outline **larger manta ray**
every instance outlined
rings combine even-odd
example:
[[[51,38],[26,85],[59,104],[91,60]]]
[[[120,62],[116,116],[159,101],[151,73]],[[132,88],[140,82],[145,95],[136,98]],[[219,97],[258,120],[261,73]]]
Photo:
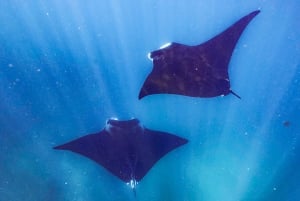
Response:
[[[121,121],[112,119],[109,119],[104,129],[98,133],[87,135],[58,146],[54,147],[54,149],[67,150],[80,154],[94,161],[103,167],[123,181],[130,184],[135,194],[135,186],[147,173],[154,165],[160,159],[169,152],[187,143],[187,140],[169,133],[151,130],[144,127],[137,118],[125,121]]]
[[[230,82],[228,74],[228,67],[232,53],[242,33],[251,20],[261,11],[257,10],[247,15],[239,20],[223,32],[204,43],[194,46],[190,46],[177,43],[171,43],[158,50],[151,52],[149,55],[153,62],[153,69],[145,81],[139,93],[139,99],[152,94],[175,94],[196,97],[213,97],[223,95],[228,95],[230,92],[239,98],[241,98],[230,89]]]

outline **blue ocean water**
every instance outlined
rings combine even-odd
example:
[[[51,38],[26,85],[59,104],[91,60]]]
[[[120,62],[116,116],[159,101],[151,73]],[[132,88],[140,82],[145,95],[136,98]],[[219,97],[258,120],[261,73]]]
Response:
[[[300,200],[300,140],[300,5],[297,0],[251,0],[246,1],[222,0],[147,0],[143,1],[133,0],[86,0],[45,1],[39,0],[1,0],[0,13],[0,201],[58,201],[135,200],[130,187],[90,160],[68,152],[54,151],[52,147],[75,138],[100,131],[109,117],[116,117],[121,119],[138,118],[148,128],[169,132],[188,139],[188,144],[173,151],[157,163],[137,186],[137,200],[144,201],[294,201]],[[153,67],[146,55],[169,41],[192,45],[200,44],[220,32],[245,15],[257,9],[262,11],[249,25],[238,42],[230,63],[230,76],[232,89],[241,96],[241,101],[232,95],[208,99],[187,97],[175,95],[157,95],[138,100],[138,94],[144,80]]]

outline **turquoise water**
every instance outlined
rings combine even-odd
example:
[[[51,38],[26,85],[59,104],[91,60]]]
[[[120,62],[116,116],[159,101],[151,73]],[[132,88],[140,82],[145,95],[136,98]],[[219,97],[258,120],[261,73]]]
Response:
[[[75,138],[101,130],[109,117],[117,117],[121,119],[138,118],[148,128],[169,132],[188,139],[188,144],[173,151],[157,163],[137,186],[137,200],[144,201],[283,201],[298,201],[300,196],[300,161],[299,157],[300,113],[300,3],[296,0],[279,1],[253,0],[239,2],[231,0],[191,0],[187,1],[171,0],[139,0],[85,1],[74,0],[64,1],[9,0],[1,1],[0,12],[0,201],[37,201],[44,200],[97,201],[134,200],[131,189],[100,166],[87,159],[71,153],[55,151],[52,147]],[[233,90],[241,96],[241,101],[232,95],[208,99],[187,97],[175,95],[157,95],[138,100],[138,94],[144,80],[153,67],[146,55],[164,44],[173,41],[190,45],[200,44],[220,32],[245,15],[259,8],[262,12],[249,24],[239,41],[230,63],[230,77]]]

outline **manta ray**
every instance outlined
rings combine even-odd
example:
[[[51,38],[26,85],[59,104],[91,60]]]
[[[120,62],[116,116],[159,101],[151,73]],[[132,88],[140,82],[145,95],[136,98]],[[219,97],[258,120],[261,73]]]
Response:
[[[209,97],[224,96],[231,93],[240,99],[240,97],[230,89],[230,81],[228,73],[228,66],[234,49],[243,31],[250,22],[260,11],[257,10],[245,16],[221,33],[207,41],[199,45],[193,46],[186,45],[174,42],[165,45],[160,49],[154,51],[149,54],[149,58],[153,61],[153,69],[146,79],[139,93],[139,100],[146,96],[156,94],[174,94],[195,97]]]
[[[104,129],[97,133],[87,135],[55,147],[54,149],[71,151],[86,157],[96,162],[121,180],[129,184],[135,193],[135,186],[160,159],[169,152],[187,143],[187,140],[169,133],[159,131],[151,130],[143,126],[138,119],[134,118],[130,120],[123,121],[112,119],[108,120]]]

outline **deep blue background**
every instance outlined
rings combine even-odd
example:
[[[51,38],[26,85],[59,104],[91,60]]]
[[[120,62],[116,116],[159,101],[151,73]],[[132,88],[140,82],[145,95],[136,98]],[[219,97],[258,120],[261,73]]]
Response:
[[[129,187],[95,163],[72,153],[52,150],[54,146],[83,135],[101,130],[107,118],[114,117],[125,119],[136,117],[148,128],[174,133],[190,140],[188,144],[172,152],[156,164],[137,187],[137,198],[141,201],[187,201],[192,200],[215,201],[298,201],[300,196],[300,161],[299,157],[300,113],[300,7],[298,0],[250,0],[246,1],[228,0],[109,0],[54,0],[50,1],[26,0],[2,0],[0,8],[0,201],[60,201],[133,200],[133,194]],[[262,11],[248,26],[239,41],[230,63],[230,74],[232,89],[241,96],[242,101],[231,95],[209,99],[194,98],[174,95],[158,95],[146,97],[139,101],[137,97],[141,86],[152,67],[151,61],[147,59],[147,53],[168,42],[178,42],[191,45],[202,43],[220,32],[245,15],[257,9]]]

